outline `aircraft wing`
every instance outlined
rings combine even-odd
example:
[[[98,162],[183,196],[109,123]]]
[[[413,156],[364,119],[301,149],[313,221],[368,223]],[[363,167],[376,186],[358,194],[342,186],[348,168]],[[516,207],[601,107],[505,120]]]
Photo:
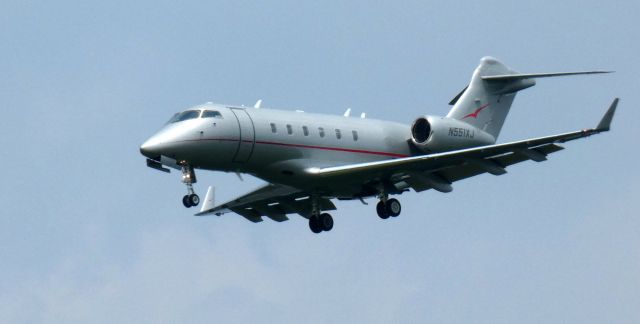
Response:
[[[490,173],[496,175],[505,174],[507,166],[528,160],[539,162],[546,160],[546,155],[564,149],[556,143],[561,143],[608,131],[618,102],[617,97],[611,105],[596,128],[502,144],[491,145],[433,154],[404,158],[348,165],[324,168],[311,168],[306,171],[316,176],[326,178],[341,178],[366,184],[374,179],[391,182],[399,189],[410,187],[417,191],[421,191],[433,188],[439,191],[448,192],[452,190],[451,183],[455,181],[484,173]]]
[[[275,221],[281,222],[288,220],[287,214],[296,213],[306,218],[310,218],[312,208],[310,196],[303,191],[289,186],[276,184],[267,184],[237,198],[217,206],[210,208],[206,208],[207,206],[203,205],[204,210],[196,214],[196,216],[216,215],[218,216],[230,212],[234,212],[253,222],[262,222],[262,216],[266,216]],[[324,198],[320,198],[318,203],[322,210],[336,210],[335,205],[328,199]]]
[[[321,179],[359,184],[364,185],[376,181],[390,182],[401,190],[409,188],[419,191],[430,189],[447,192],[452,190],[450,183],[484,173],[499,175],[506,173],[507,166],[529,160],[540,162],[546,160],[546,155],[564,149],[558,144],[592,135],[609,130],[618,101],[615,99],[596,128],[508,143],[405,158],[324,168],[308,168],[308,173]],[[268,184],[230,201],[213,207],[211,188],[200,213],[195,216],[218,215],[234,212],[253,222],[261,222],[263,216],[279,222],[288,220],[287,214],[296,213],[306,218],[311,217],[312,205],[310,194],[294,187],[277,184]],[[336,210],[329,197],[319,197],[318,203],[321,210]]]

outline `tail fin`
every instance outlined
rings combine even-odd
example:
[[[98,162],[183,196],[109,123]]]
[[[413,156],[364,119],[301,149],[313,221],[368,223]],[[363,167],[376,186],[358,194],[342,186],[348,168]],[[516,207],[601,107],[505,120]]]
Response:
[[[491,57],[483,57],[474,72],[469,85],[449,103],[454,106],[446,117],[460,120],[485,131],[497,139],[508,113],[517,92],[535,85],[535,78],[583,74],[610,73],[606,71],[595,71],[531,74],[520,74],[512,70],[496,59]]]

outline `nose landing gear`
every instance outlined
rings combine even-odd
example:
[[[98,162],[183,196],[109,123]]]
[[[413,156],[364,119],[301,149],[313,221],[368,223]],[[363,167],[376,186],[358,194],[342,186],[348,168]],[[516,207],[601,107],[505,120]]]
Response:
[[[184,206],[187,208],[193,207],[198,205],[200,200],[199,196],[197,194],[193,193],[194,194],[188,194],[184,196],[183,197],[182,201]]]
[[[193,183],[196,183],[197,181],[193,167],[188,165],[184,165],[181,170],[182,172],[182,181],[187,187],[188,193],[184,196],[182,200],[183,204],[186,208],[194,207],[198,205],[200,201],[199,196],[195,192],[193,188]]]

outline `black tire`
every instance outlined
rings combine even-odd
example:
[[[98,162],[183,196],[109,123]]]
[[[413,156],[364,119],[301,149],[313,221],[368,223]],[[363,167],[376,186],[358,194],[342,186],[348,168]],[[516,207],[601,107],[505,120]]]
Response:
[[[389,218],[390,215],[388,213],[385,205],[383,201],[379,201],[376,207],[376,209],[377,213],[380,218],[385,219]]]
[[[189,197],[189,195],[185,195],[182,200],[183,204],[186,208],[188,208],[192,207]]]
[[[316,234],[322,232],[322,228],[320,226],[319,217],[314,215],[309,218],[309,227],[312,232]]]
[[[192,194],[188,196],[189,204],[190,202],[191,206],[197,206],[199,204],[200,200],[199,196],[196,194]]]
[[[333,219],[331,215],[327,213],[322,213],[319,218],[319,222],[320,226],[323,231],[330,231],[333,227],[334,223]]]
[[[400,202],[396,199],[388,199],[385,205],[386,209],[387,212],[390,216],[395,217],[399,216],[401,212],[401,206]]]

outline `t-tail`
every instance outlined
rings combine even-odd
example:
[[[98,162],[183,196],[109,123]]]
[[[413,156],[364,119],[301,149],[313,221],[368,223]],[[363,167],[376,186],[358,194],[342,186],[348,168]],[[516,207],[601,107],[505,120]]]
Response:
[[[521,74],[512,70],[496,59],[491,57],[483,57],[474,72],[469,85],[458,94],[450,103],[453,107],[446,117],[462,121],[484,131],[497,139],[517,92],[535,85],[535,78],[572,75],[606,73],[611,71],[592,71],[528,74]]]

